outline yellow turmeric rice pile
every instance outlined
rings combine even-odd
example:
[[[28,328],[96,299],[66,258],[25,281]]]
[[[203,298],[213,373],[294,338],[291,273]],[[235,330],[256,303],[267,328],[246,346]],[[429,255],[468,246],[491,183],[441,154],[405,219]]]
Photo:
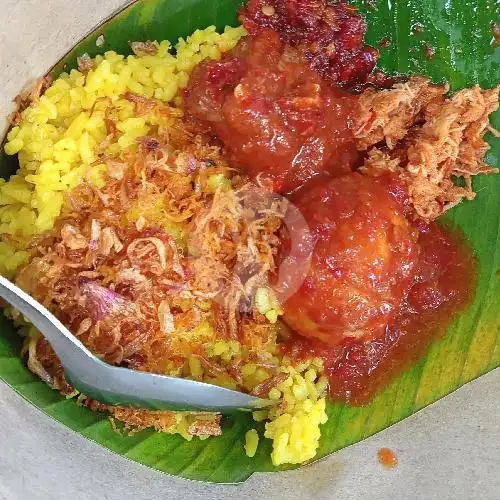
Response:
[[[321,425],[327,421],[325,410],[326,379],[321,358],[295,360],[281,352],[278,339],[280,306],[267,282],[267,275],[274,270],[279,240],[278,235],[286,208],[281,199],[258,194],[225,163],[218,150],[183,129],[180,90],[186,86],[192,67],[205,58],[217,59],[245,34],[243,28],[227,28],[221,35],[212,26],[178,42],[174,56],[168,42],[131,43],[134,55],[126,57],[110,52],[92,59],[84,55],[79,60],[79,69],[61,75],[52,84],[45,80],[17,99],[21,107],[14,116],[5,152],[19,157],[20,169],[8,181],[0,180],[0,273],[11,278],[57,315],[84,344],[109,363],[218,384],[275,400],[277,404],[270,409],[254,412],[254,419],[266,425],[249,430],[242,445],[249,456],[256,454],[260,434],[273,441],[273,464],[300,463],[315,457],[319,442]],[[91,409],[110,411],[113,424],[132,432],[151,427],[160,432],[177,433],[188,439],[221,435],[221,416],[215,413],[155,411],[107,407],[80,394],[67,383],[61,365],[49,345],[34,327],[10,310],[25,340],[23,351],[29,368],[55,389]]]
[[[176,47],[176,56],[170,53],[171,46],[168,41],[131,44],[135,54],[126,57],[111,51],[92,60],[84,56],[80,58],[80,69],[61,74],[40,96],[43,81],[20,99],[22,103],[33,103],[14,117],[14,126],[9,132],[5,152],[10,155],[18,154],[20,169],[8,182],[0,179],[0,233],[4,235],[0,248],[0,273],[10,276],[29,257],[24,248],[32,236],[52,228],[55,218],[60,214],[65,191],[74,187],[86,177],[96,181],[106,165],[97,160],[104,154],[113,154],[133,144],[138,137],[146,135],[156,124],[153,117],[145,113],[140,116],[134,116],[134,103],[122,97],[127,92],[167,102],[174,100],[179,105],[178,91],[186,86],[193,66],[206,58],[220,59],[221,53],[234,47],[244,32],[243,28],[227,28],[224,33],[218,34],[213,26],[202,30],[198,30],[185,40],[180,39]],[[116,126],[116,140],[108,139],[109,131],[106,124],[111,118]],[[105,115],[110,103],[113,104],[114,117]]]

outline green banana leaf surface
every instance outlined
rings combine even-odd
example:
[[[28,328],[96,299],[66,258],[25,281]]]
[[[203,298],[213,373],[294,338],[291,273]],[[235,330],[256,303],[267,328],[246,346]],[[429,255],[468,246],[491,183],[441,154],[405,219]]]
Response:
[[[441,340],[434,343],[422,359],[404,372],[367,406],[355,407],[330,403],[327,409],[329,420],[323,427],[317,459],[363,439],[410,415],[468,382],[500,365],[500,316],[497,309],[500,296],[500,254],[499,233],[500,211],[500,174],[475,179],[476,200],[460,204],[448,216],[463,230],[475,251],[480,264],[478,285],[475,301],[453,324]],[[500,81],[500,52],[493,35],[492,22],[500,20],[500,4],[494,0],[378,0],[356,3],[369,23],[368,40],[374,47],[384,40],[380,65],[389,73],[417,73],[429,75],[435,82],[449,80],[452,90],[477,84],[491,88]],[[146,431],[131,436],[116,434],[105,415],[83,408],[53,391],[27,369],[19,356],[20,342],[11,323],[2,316],[0,322],[0,377],[27,400],[70,428],[121,455],[159,470],[186,478],[212,482],[242,482],[256,471],[277,471],[270,461],[271,441],[263,439],[253,460],[245,455],[243,447],[245,432],[255,424],[249,415],[241,414],[228,421],[222,436],[202,441],[195,439],[188,443],[180,437]],[[109,49],[129,54],[128,40],[176,39],[213,23],[220,29],[227,24],[236,25],[237,0],[139,0],[104,23],[82,41],[51,70],[56,77],[63,69],[74,67],[78,55],[87,52],[92,56]],[[500,140],[490,140],[492,147],[486,160],[494,166],[499,166]],[[3,155],[0,159],[0,174],[5,177],[14,172],[15,164]],[[104,46],[98,47],[95,40],[104,34]],[[431,48],[435,56],[426,58],[426,47]],[[498,129],[500,122],[498,113],[492,120]]]

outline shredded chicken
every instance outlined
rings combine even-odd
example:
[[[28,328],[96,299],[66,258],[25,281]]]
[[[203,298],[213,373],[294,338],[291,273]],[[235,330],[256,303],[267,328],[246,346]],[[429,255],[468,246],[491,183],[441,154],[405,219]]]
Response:
[[[440,105],[427,112],[425,124],[411,136],[407,152],[408,162],[405,168],[409,186],[409,192],[418,215],[432,220],[457,204],[464,198],[471,200],[475,197],[472,187],[471,179],[474,175],[498,172],[498,169],[486,165],[483,159],[489,147],[483,136],[489,126],[488,115],[498,108],[498,89],[482,90],[478,86],[462,90]],[[462,177],[465,181],[465,187],[456,186],[452,177]]]
[[[448,99],[444,99],[445,86],[432,86],[426,78],[414,77],[405,84],[397,84],[393,89],[380,91],[368,90],[361,96],[361,101],[366,106],[356,127],[359,149],[366,149],[385,140],[385,147],[379,146],[370,149],[363,168],[365,172],[377,168],[399,171],[401,176],[407,183],[411,200],[417,214],[426,219],[434,219],[457,204],[464,198],[470,200],[475,197],[470,180],[474,175],[498,172],[498,169],[489,167],[483,159],[490,146],[483,137],[487,130],[496,133],[489,124],[488,116],[498,108],[499,87],[484,91],[477,86],[459,91]],[[454,178],[464,178],[465,186],[455,184]]]
[[[369,89],[361,94],[358,105],[358,113],[353,127],[358,149],[363,151],[380,142],[385,141],[388,148],[392,150],[397,142],[405,137],[411,127],[422,120],[422,111],[433,102],[442,102],[448,89],[448,85],[432,85],[428,78],[417,76],[410,78],[407,82],[395,84],[393,88],[383,90]]]

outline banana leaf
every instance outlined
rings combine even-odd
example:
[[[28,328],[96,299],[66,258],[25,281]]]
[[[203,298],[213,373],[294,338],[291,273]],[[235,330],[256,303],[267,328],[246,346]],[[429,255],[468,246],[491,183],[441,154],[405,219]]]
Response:
[[[500,203],[500,174],[475,179],[474,186],[478,194],[476,201],[462,203],[448,216],[463,230],[475,251],[480,264],[479,281],[475,301],[453,324],[442,339],[434,343],[422,359],[404,372],[366,407],[351,407],[341,404],[328,404],[328,422],[323,427],[317,459],[363,439],[412,414],[500,364],[500,316],[497,309],[500,296],[500,245],[499,241]],[[375,46],[384,41],[380,66],[390,73],[419,73],[429,75],[435,81],[449,80],[452,90],[475,84],[490,88],[498,83],[500,74],[500,48],[495,45],[491,23],[500,16],[500,5],[494,0],[376,0],[368,3],[356,2],[369,24],[368,41]],[[78,406],[50,389],[27,369],[19,357],[20,342],[8,320],[3,317],[0,321],[0,377],[27,400],[52,417],[79,433],[121,455],[164,472],[187,478],[212,482],[242,482],[256,471],[277,471],[270,461],[271,442],[263,439],[253,460],[244,455],[243,445],[245,432],[254,424],[248,415],[239,415],[228,421],[221,437],[186,442],[181,437],[144,431],[131,436],[116,434],[106,416]],[[234,0],[139,0],[102,24],[52,68],[55,76],[64,69],[74,67],[77,56],[85,52],[91,55],[110,49],[123,53],[129,53],[128,40],[176,39],[211,24],[221,28],[228,24],[235,25],[239,2]],[[500,140],[491,140],[492,148],[486,160],[494,166],[499,166]],[[15,165],[5,157],[0,157],[0,175],[12,174]],[[104,46],[98,47],[95,41],[104,34]],[[432,58],[426,57],[426,47],[435,52]],[[493,119],[498,128],[500,122],[498,114]]]

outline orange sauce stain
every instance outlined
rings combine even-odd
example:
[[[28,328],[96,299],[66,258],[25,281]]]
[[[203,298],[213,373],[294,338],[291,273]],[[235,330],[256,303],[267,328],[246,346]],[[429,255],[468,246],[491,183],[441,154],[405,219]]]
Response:
[[[398,462],[397,456],[394,451],[388,448],[382,448],[378,450],[377,455],[379,461],[384,467],[389,468],[394,468],[397,466]]]

